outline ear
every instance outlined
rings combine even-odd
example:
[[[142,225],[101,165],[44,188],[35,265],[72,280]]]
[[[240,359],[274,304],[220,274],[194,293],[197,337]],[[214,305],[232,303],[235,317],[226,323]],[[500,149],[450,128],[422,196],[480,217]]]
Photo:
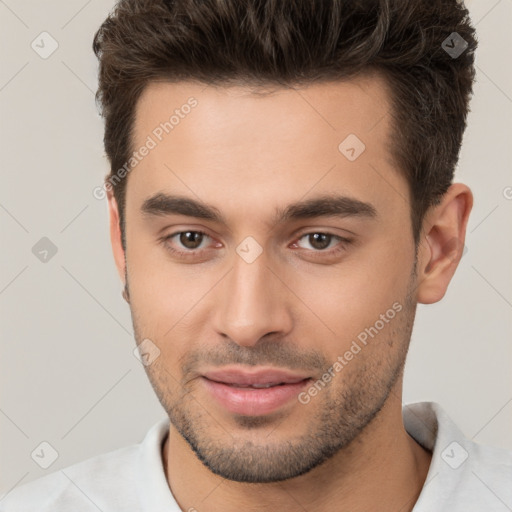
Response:
[[[125,283],[125,273],[126,269],[125,256],[124,250],[122,246],[121,232],[119,214],[117,202],[111,189],[109,189],[107,193],[110,224],[110,236],[114,259],[119,274],[124,287]]]
[[[429,304],[437,302],[443,298],[463,254],[467,223],[473,204],[473,196],[471,191],[465,184],[457,183],[451,185],[443,197],[441,203],[428,210],[423,223],[422,236],[418,252],[417,301],[424,304]]]

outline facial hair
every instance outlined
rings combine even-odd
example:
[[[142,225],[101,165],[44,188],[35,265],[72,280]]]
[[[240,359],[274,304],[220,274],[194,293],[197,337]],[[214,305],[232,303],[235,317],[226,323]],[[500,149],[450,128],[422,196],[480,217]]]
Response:
[[[185,354],[181,361],[182,375],[178,382],[158,360],[145,368],[149,379],[172,424],[204,465],[215,474],[233,481],[251,483],[266,483],[283,481],[307,473],[349,446],[381,411],[398,379],[402,376],[416,311],[411,278],[405,297],[399,301],[404,307],[390,322],[388,328],[379,333],[369,344],[379,344],[384,349],[373,353],[370,347],[364,347],[314,400],[316,404],[315,413],[308,417],[303,434],[272,444],[271,439],[263,438],[264,443],[257,444],[241,436],[235,437],[215,423],[205,406],[200,404],[194,396],[194,386],[197,382],[197,369],[202,362],[214,365],[240,364],[251,365],[268,365],[293,369],[308,369],[320,376],[334,364],[317,351],[299,352],[295,346],[264,337],[252,347],[241,346],[230,340],[226,341],[219,350],[201,350]],[[287,419],[278,413],[266,416],[253,416],[233,415],[233,420],[239,428],[250,431]],[[143,340],[141,325],[131,305],[136,344]]]

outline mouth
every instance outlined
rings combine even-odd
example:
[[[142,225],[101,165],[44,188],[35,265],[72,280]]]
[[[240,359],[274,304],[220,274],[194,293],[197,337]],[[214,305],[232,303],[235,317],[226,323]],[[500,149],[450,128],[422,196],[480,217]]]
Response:
[[[313,378],[303,374],[295,374],[288,371],[269,368],[256,370],[251,372],[243,371],[239,369],[231,368],[206,372],[201,376],[207,391],[223,409],[229,412],[244,415],[253,416],[269,414],[283,407],[299,395],[301,391]]]
[[[295,384],[302,381],[304,379],[300,379],[302,380],[296,382],[290,383],[279,382],[273,383],[264,383],[266,384],[261,383],[249,384],[227,383],[212,380],[212,382],[216,382],[222,384],[232,387],[243,388],[264,389],[272,387],[288,385],[289,384]]]

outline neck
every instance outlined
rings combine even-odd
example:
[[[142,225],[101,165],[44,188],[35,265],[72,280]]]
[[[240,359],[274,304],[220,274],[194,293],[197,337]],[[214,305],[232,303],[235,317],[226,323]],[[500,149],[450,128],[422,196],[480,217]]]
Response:
[[[164,465],[169,485],[176,500],[183,510],[238,512],[241,505],[250,510],[279,510],[283,512],[295,512],[298,508],[314,512],[331,512],[343,510],[359,511],[372,509],[407,512],[412,510],[423,487],[431,460],[431,454],[414,441],[405,430],[402,419],[401,389],[393,391],[381,411],[351,444],[331,458],[306,474],[285,481],[265,484],[250,484],[230,481],[214,474],[202,464],[186,442],[171,424],[169,434],[163,449]]]

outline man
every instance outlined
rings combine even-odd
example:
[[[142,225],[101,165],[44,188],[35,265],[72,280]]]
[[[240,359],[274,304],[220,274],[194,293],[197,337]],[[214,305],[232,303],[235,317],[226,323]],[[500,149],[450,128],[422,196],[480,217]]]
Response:
[[[98,99],[105,119],[105,145],[112,171],[95,194],[108,196],[113,254],[131,311],[136,341],[149,378],[168,417],[153,427],[142,443],[82,462],[12,491],[0,504],[7,511],[121,510],[227,512],[237,510],[308,511],[495,511],[512,509],[512,456],[507,452],[469,442],[436,403],[421,403],[401,408],[403,370],[418,303],[429,304],[441,301],[460,260],[473,199],[469,187],[452,181],[464,129],[474,75],[475,35],[463,6],[455,1],[415,0],[404,1],[220,0],[195,1],[121,0],[95,36],[94,49],[100,60]]]

